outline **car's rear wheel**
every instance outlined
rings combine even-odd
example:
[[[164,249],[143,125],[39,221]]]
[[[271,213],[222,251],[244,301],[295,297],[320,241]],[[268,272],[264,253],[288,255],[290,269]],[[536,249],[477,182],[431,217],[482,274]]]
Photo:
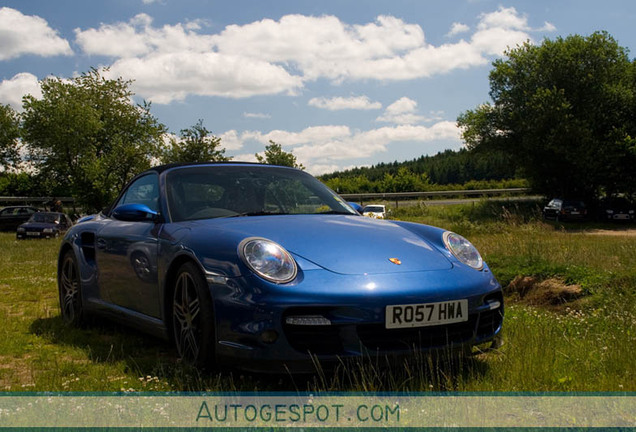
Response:
[[[215,336],[212,303],[205,279],[196,265],[190,262],[182,265],[177,273],[175,280],[172,307],[172,321],[173,335],[178,355],[186,362],[201,368],[210,367],[214,356]]]
[[[80,282],[79,269],[76,257],[72,250],[68,250],[64,255],[58,279],[59,298],[62,318],[67,323],[71,325],[78,326],[84,322],[84,314],[82,306],[81,286]]]

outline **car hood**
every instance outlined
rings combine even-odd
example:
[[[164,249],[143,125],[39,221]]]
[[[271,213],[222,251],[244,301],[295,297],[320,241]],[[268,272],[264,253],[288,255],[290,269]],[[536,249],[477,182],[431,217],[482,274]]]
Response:
[[[248,237],[263,237],[277,242],[293,254],[330,271],[343,274],[375,274],[440,270],[452,268],[451,262],[436,248],[420,236],[396,223],[357,216],[327,215],[286,215],[282,216],[257,216],[216,219],[192,222],[193,235],[232,235],[237,242]],[[205,232],[195,233],[200,230],[205,231],[221,230],[219,233]]]
[[[34,222],[28,222],[21,225],[20,226],[20,227],[40,230],[48,228],[55,228],[59,229],[59,225],[50,223]]]

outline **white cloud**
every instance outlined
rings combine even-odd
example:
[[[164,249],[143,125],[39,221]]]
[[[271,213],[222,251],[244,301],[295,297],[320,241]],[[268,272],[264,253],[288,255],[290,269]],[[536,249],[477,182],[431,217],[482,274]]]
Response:
[[[16,111],[22,111],[22,97],[28,94],[40,99],[42,96],[40,84],[36,76],[26,72],[24,73],[19,73],[10,79],[0,82],[0,103],[11,105]]]
[[[487,55],[502,55],[505,50],[516,46],[528,41],[533,42],[529,32],[551,32],[556,30],[555,26],[549,22],[545,22],[543,28],[533,29],[528,23],[528,19],[526,15],[520,15],[514,7],[507,8],[503,7],[499,7],[497,11],[480,15],[480,21],[477,27],[478,31],[472,36],[471,43],[475,48]]]
[[[427,44],[422,27],[391,16],[380,16],[373,22],[360,25],[350,25],[333,16],[286,15],[278,20],[266,19],[243,25],[230,25],[218,33],[205,34],[205,22],[197,21],[154,27],[150,16],[141,13],[126,23],[103,24],[97,29],[75,30],[77,43],[86,54],[111,56],[115,58],[112,70],[125,78],[134,80],[133,89],[140,95],[157,103],[169,103],[175,100],[182,100],[190,94],[238,98],[272,94],[297,94],[310,80],[327,79],[336,84],[346,81],[372,80],[389,81],[417,79],[488,64],[493,56],[501,55],[507,47],[513,47],[530,39],[531,28],[525,15],[520,14],[513,8],[500,8],[496,11],[479,15],[476,30],[469,38],[441,45]],[[359,97],[325,99],[315,98],[309,104],[326,109],[380,109],[378,103]],[[451,34],[470,31],[466,24],[453,23]],[[545,23],[544,31],[554,27]]]
[[[531,30],[530,26],[528,25],[527,16],[523,15],[519,15],[514,7],[504,8],[506,7],[500,7],[497,11],[489,13],[482,13],[480,16],[480,22],[478,25],[478,30],[484,30],[492,28],[512,29],[517,30],[523,30],[527,31]]]
[[[382,108],[382,104],[379,102],[373,102],[366,96],[359,96],[346,98],[341,97],[325,98],[324,97],[318,98],[313,98],[309,100],[308,105],[311,106],[332,111],[349,109],[358,110],[373,110]]]
[[[348,126],[317,126],[309,127],[300,132],[292,132],[280,130],[274,130],[264,134],[260,132],[245,132],[242,136],[243,139],[251,139],[263,143],[267,143],[271,140],[283,146],[292,146],[309,143],[324,142],[334,140],[340,140],[350,136],[352,132]]]
[[[324,77],[331,79],[347,78],[350,74],[349,65],[377,58],[391,57],[418,47],[424,43],[424,33],[418,25],[408,24],[397,18],[380,15],[374,23],[362,25],[347,25],[334,16],[315,17],[298,15],[287,15],[276,21],[268,19],[241,26],[235,25],[229,26],[215,38],[215,43],[220,53],[233,53],[240,52],[244,55],[270,62],[283,63],[287,62],[295,64],[302,72],[305,79],[312,80]]]
[[[467,25],[462,23],[456,22],[454,22],[451,27],[450,31],[446,34],[447,37],[451,37],[462,33],[468,32],[471,28]]]
[[[556,31],[556,27],[551,23],[546,21],[545,23],[544,21],[544,26],[541,28],[537,30],[539,31],[548,32],[552,32]]]
[[[383,115],[377,118],[376,121],[398,124],[414,124],[426,120],[426,118],[417,114],[417,102],[407,97],[403,97],[387,107]]]
[[[47,57],[59,55],[73,55],[72,51],[68,42],[59,36],[57,32],[48,25],[47,21],[37,16],[30,16],[24,15],[17,10],[3,6],[0,10],[0,60],[6,60],[18,57],[22,55],[29,54]]]
[[[212,52],[201,54],[183,53],[159,53],[140,58],[126,58],[116,61],[105,74],[110,77],[121,76],[128,79],[134,79],[133,87],[136,92],[156,103],[163,104],[183,100],[190,94],[236,98],[284,93],[293,94],[302,86],[301,78],[291,75],[281,66],[245,57],[222,55]]]
[[[241,154],[237,155],[232,158],[232,161],[241,162],[258,162],[257,158],[255,157],[256,153],[244,153],[246,154]]]
[[[303,164],[310,166],[314,163],[321,163],[370,157],[379,153],[386,152],[389,144],[399,142],[425,143],[438,140],[459,140],[459,134],[455,122],[440,122],[430,127],[407,125],[401,125],[393,127],[386,127],[360,132],[352,133],[348,136],[326,141],[317,141],[294,148],[294,153]]]
[[[336,164],[313,164],[307,169],[308,173],[309,171],[312,175],[317,176],[338,171],[344,171],[356,168],[365,167],[370,165],[356,165],[340,166]]]
[[[276,130],[265,133],[258,131],[247,131],[239,135],[236,131],[230,131],[229,135],[234,148],[240,148],[246,141],[256,141],[266,145],[271,140],[293,152],[299,162],[306,166],[309,172],[319,174],[342,167],[336,162],[370,157],[387,151],[390,144],[400,142],[411,142],[418,145],[442,141],[452,141],[460,145],[460,134],[455,122],[441,121],[429,127],[416,125],[401,125],[390,127],[385,127],[364,131],[355,131],[346,126],[338,125],[330,125],[307,128],[299,132]],[[223,147],[229,148],[224,134],[222,138]],[[246,155],[240,155],[233,158],[237,160],[245,160]]]
[[[244,118],[263,119],[270,119],[271,117],[271,115],[263,113],[256,113],[244,112],[243,115]]]
[[[222,147],[228,150],[240,150],[243,146],[243,140],[239,138],[239,136],[236,130],[229,130],[220,135],[221,143]]]
[[[195,31],[201,28],[200,21],[189,22],[184,24],[166,25],[160,28],[152,28],[152,18],[148,15],[143,13],[135,16],[128,23],[103,24],[97,29],[89,29],[85,30],[75,29],[76,41],[85,53],[93,55],[103,55],[122,58],[137,57],[153,53],[175,53],[182,52],[205,53],[211,52],[213,47],[212,36],[199,34]]]
[[[506,49],[513,48],[518,45],[522,44],[530,39],[529,35],[525,32],[502,28],[498,27],[479,31],[472,36],[471,44],[486,54],[495,56],[503,54]]]
[[[419,25],[406,23],[395,17],[379,16],[375,22],[364,25],[349,25],[332,16],[314,17],[288,15],[278,21],[264,20],[241,26],[229,26],[215,38],[215,45],[220,53],[238,52],[270,62],[294,66],[301,74],[305,81],[326,78],[338,83],[347,80],[406,80],[427,77],[460,68],[466,68],[489,63],[487,56],[501,53],[506,46],[514,46],[530,38],[526,17],[518,14],[514,8],[501,8],[490,14],[481,14],[475,43],[463,41],[436,46],[426,43],[423,30]],[[496,30],[497,40],[487,39],[488,33]],[[456,31],[465,29],[460,23]]]

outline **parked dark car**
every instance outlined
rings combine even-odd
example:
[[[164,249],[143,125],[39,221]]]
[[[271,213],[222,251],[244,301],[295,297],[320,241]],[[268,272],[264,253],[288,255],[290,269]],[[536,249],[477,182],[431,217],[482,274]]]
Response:
[[[17,227],[28,220],[35,213],[41,211],[37,208],[28,206],[9,206],[0,210],[0,230],[5,231],[15,231]]]
[[[16,233],[17,239],[34,238],[48,238],[57,237],[62,233],[66,232],[72,225],[72,222],[66,214],[57,212],[40,212],[33,214],[27,222],[22,224],[17,228]]]
[[[584,202],[577,200],[570,200],[555,198],[550,201],[543,209],[543,217],[546,219],[552,219],[557,221],[576,220],[581,220],[587,218],[587,209]]]
[[[627,222],[634,221],[636,212],[635,209],[636,206],[624,197],[616,197],[614,198],[607,198],[602,200],[599,207],[598,218],[602,221],[625,221]]]

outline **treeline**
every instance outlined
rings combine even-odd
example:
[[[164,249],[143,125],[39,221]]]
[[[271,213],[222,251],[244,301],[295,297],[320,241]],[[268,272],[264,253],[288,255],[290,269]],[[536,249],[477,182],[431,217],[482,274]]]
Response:
[[[54,196],[58,197],[65,196],[71,196],[70,188],[59,185],[51,185],[44,176],[23,172],[18,173],[14,172],[2,172],[0,175],[0,196],[44,197],[49,196]]]
[[[371,193],[425,191],[447,189],[468,189],[526,187],[528,183],[519,176],[514,162],[508,157],[500,153],[481,154],[477,152],[463,149],[458,151],[448,150],[432,156],[424,156],[405,162],[382,163],[368,167],[362,167],[324,175],[319,178],[338,193]]]

